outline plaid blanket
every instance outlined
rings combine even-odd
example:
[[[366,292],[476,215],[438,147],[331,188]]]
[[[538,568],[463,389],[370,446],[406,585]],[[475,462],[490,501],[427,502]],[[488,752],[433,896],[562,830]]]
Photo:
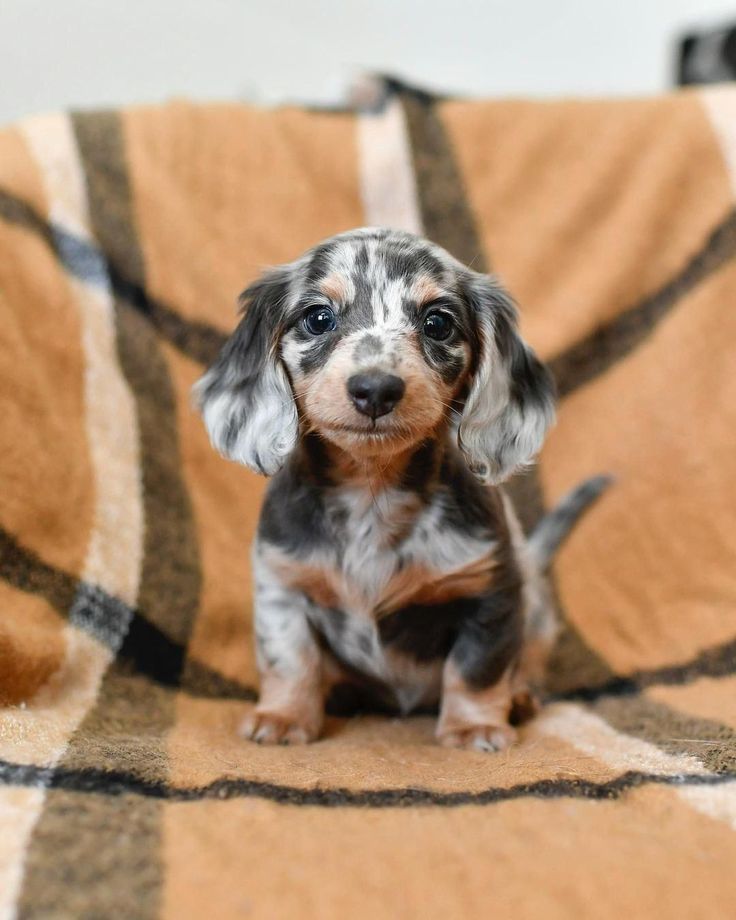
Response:
[[[718,88],[644,100],[543,102],[439,100],[390,82],[372,108],[359,111],[261,110],[245,106],[187,104],[32,118],[0,133],[0,906],[0,917],[173,918],[509,917],[514,918],[726,917],[736,904],[736,534],[736,89]],[[477,269],[497,271],[522,305],[522,332],[554,369],[561,397],[559,421],[537,466],[510,487],[527,528],[567,489],[592,473],[611,472],[618,481],[580,523],[556,561],[554,586],[565,628],[552,658],[546,707],[509,752],[496,756],[436,747],[431,717],[330,719],[326,739],[306,748],[263,748],[239,740],[235,728],[256,695],[248,550],[264,482],[216,456],[189,401],[189,389],[234,324],[234,295],[265,266],[290,259],[320,238],[362,224],[388,224],[424,233]]]

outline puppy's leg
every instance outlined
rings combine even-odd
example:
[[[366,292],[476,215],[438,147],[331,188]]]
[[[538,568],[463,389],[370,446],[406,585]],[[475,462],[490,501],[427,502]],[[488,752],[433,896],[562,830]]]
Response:
[[[469,748],[486,751],[502,751],[516,740],[516,731],[509,723],[512,700],[509,672],[505,673],[497,683],[487,688],[475,689],[466,682],[452,659],[448,658],[444,668],[442,700],[437,732],[438,740],[443,746]]]
[[[322,682],[321,653],[309,624],[307,616],[308,602],[302,594],[284,587],[275,580],[264,580],[261,572],[256,593],[255,621],[258,665],[261,677],[261,690],[259,702],[255,709],[244,721],[241,732],[244,736],[260,743],[298,744],[313,741],[319,736],[323,721],[324,700]]]
[[[499,751],[509,746],[516,739],[516,733],[509,723],[515,686],[514,675],[523,636],[522,612],[518,590],[496,592],[478,600],[476,611],[465,622],[444,666],[441,704],[437,732],[438,741],[445,746],[471,748],[488,751]]]

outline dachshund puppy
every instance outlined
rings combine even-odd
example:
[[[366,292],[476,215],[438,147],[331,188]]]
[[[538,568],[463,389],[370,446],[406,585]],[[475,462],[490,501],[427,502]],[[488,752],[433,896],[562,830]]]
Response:
[[[253,551],[257,656],[261,679],[260,702],[243,727],[244,736],[263,743],[303,743],[319,738],[327,696],[348,687],[363,699],[403,712],[439,705],[438,740],[445,745],[500,751],[514,740],[511,710],[525,703],[555,629],[540,569],[580,512],[603,486],[597,480],[586,484],[542,525],[538,539],[526,542],[499,483],[534,457],[554,416],[553,387],[548,372],[518,335],[516,307],[495,280],[466,268],[438,246],[405,232],[364,228],[335,236],[253,283],[241,297],[243,317],[215,363],[196,386],[196,396],[214,447],[224,456],[271,478]]]

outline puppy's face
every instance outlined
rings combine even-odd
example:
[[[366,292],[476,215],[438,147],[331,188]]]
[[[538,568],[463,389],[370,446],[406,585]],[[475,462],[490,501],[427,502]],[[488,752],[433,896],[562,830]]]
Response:
[[[498,481],[534,455],[552,418],[552,392],[548,375],[516,332],[516,312],[510,300],[490,278],[471,272],[438,247],[413,235],[387,230],[357,230],[325,241],[295,262],[273,271],[243,293],[244,317],[216,363],[198,385],[198,396],[213,443],[223,454],[268,475],[278,470],[293,447],[300,431],[312,429],[355,456],[389,455],[431,435],[453,414],[458,422],[458,440],[472,469],[484,481]]]
[[[290,377],[305,424],[354,455],[386,454],[410,445],[429,435],[451,411],[479,351],[478,335],[471,308],[461,291],[457,269],[448,256],[420,239],[401,235],[352,234],[329,241],[316,249],[295,273],[289,308],[280,342],[280,353]]]

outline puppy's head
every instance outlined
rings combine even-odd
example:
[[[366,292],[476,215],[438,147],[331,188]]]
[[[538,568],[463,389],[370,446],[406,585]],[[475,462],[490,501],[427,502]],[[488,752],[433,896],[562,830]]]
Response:
[[[195,392],[214,446],[225,456],[270,476],[280,468],[295,445],[300,431],[312,430],[357,457],[390,455],[428,437],[448,420],[456,425],[458,442],[472,471],[484,482],[499,482],[535,455],[553,418],[553,391],[548,373],[518,335],[516,309],[496,281],[467,269],[439,247],[405,232],[367,229],[342,234],[315,247],[298,260],[270,272],[248,288],[241,297],[243,317],[215,363],[198,384]]]

